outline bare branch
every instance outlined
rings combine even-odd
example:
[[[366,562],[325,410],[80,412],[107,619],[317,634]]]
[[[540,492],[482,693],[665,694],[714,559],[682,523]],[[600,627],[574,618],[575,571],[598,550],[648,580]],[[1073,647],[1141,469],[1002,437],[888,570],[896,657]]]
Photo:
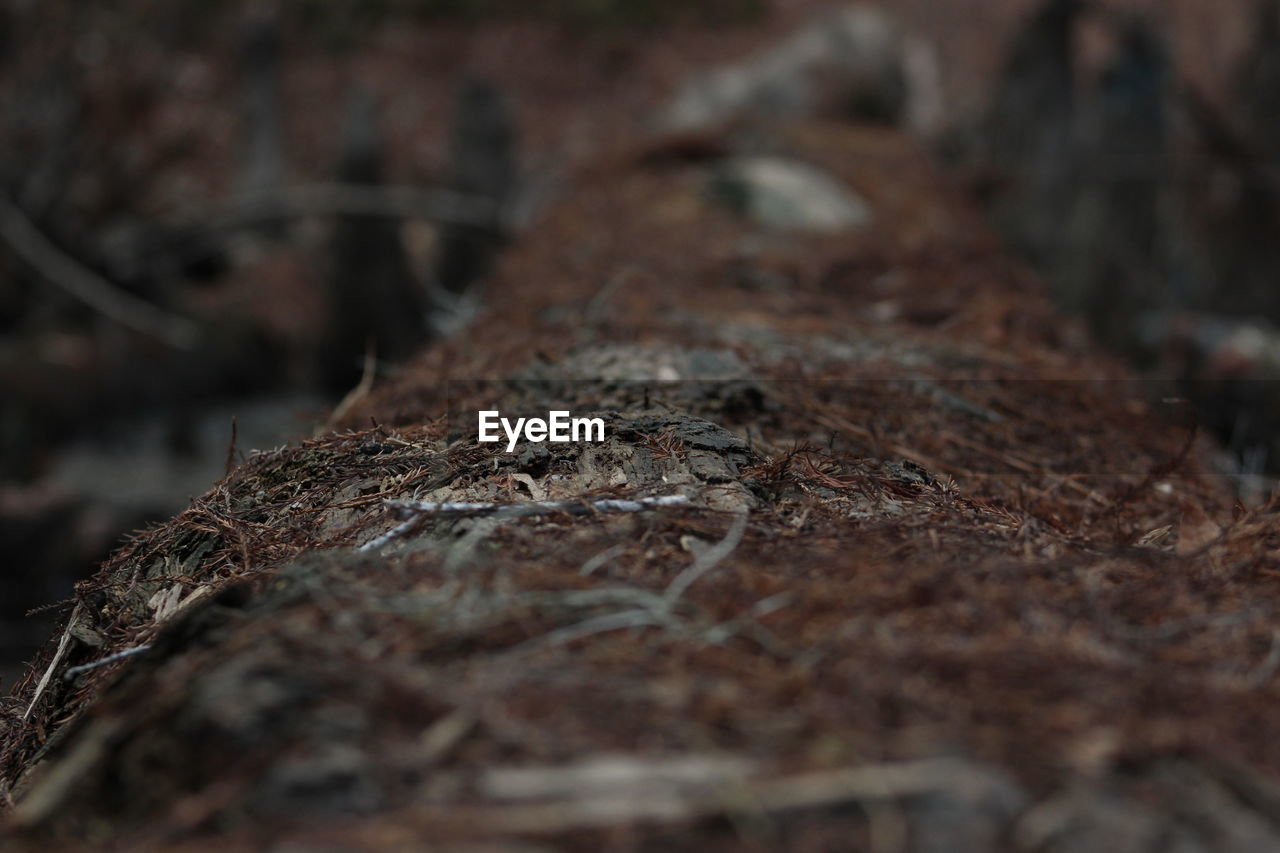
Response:
[[[685,495],[672,495],[631,499],[611,499],[551,501],[529,501],[513,503],[433,502],[388,500],[385,504],[407,520],[382,535],[360,546],[357,550],[363,552],[376,550],[407,532],[422,515],[433,515],[447,517],[482,516],[504,518],[561,513],[580,515],[592,512],[637,512],[650,508],[687,504],[688,499]]]
[[[81,674],[150,650],[152,646],[148,644],[125,649],[89,663],[68,668],[63,675],[64,681],[72,681]]]
[[[57,648],[53,657],[38,683],[22,719],[28,720],[40,699],[47,688],[54,672],[57,668],[65,655],[70,643],[72,630],[82,610],[82,603],[77,603],[70,616],[58,644]]]
[[[0,193],[0,236],[22,259],[47,280],[119,324],[180,349],[189,349],[199,340],[199,328],[188,319],[167,312],[148,302],[120,289],[55,246],[10,198]]]
[[[748,515],[744,512],[737,514],[724,538],[697,558],[695,562],[674,579],[665,592],[665,597],[669,605],[673,606],[690,586],[717,565],[735,549],[740,542],[745,531]]]
[[[241,229],[275,221],[320,216],[352,215],[427,220],[434,222],[507,230],[506,213],[501,205],[481,196],[442,189],[421,190],[414,187],[336,183],[325,183],[247,193],[235,199],[222,209],[211,213],[189,212],[172,224],[174,228],[203,231],[220,231]]]

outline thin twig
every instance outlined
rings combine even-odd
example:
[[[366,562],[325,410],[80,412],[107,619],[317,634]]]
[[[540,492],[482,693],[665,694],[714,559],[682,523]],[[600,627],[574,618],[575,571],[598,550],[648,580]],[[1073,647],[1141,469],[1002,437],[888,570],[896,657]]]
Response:
[[[571,642],[601,633],[645,627],[657,627],[669,625],[672,619],[650,609],[641,608],[610,613],[590,618],[580,622],[559,628],[520,644],[510,650],[510,654],[518,654],[537,649],[567,645]]]
[[[331,428],[340,422],[360,400],[367,396],[372,389],[376,374],[376,347],[374,339],[370,339],[366,347],[361,378],[356,386],[345,395],[328,419],[328,424]]]
[[[61,637],[53,658],[40,679],[30,702],[22,717],[24,721],[29,719],[36,705],[47,688],[54,672],[62,660],[68,648],[71,637],[71,632],[82,610],[82,604],[78,602],[72,612]]]
[[[401,517],[408,516],[406,520],[392,529],[359,547],[360,552],[376,550],[407,532],[422,515],[446,517],[467,517],[478,516],[508,518],[559,513],[581,515],[596,512],[638,512],[651,508],[688,504],[688,498],[682,494],[631,499],[612,499],[553,501],[531,501],[515,503],[435,502],[388,500],[385,504]]]
[[[638,512],[648,508],[687,504],[688,498],[684,495],[673,495],[627,499],[566,500],[556,501],[528,501],[513,503],[479,502],[442,502],[389,500],[385,504],[401,514],[432,514],[446,516],[515,516],[564,512],[572,514],[586,514],[592,512]]]
[[[381,535],[365,543],[357,548],[358,552],[367,552],[376,550],[393,541],[404,534],[419,521],[420,516],[415,515],[397,525]]]
[[[1111,624],[1106,632],[1117,638],[1137,642],[1143,641],[1160,642],[1172,640],[1183,634],[1201,630],[1236,627],[1240,625],[1250,624],[1271,617],[1271,608],[1259,607],[1248,607],[1224,613],[1199,614],[1182,619],[1176,619],[1149,626],[1139,626],[1124,624]]]
[[[188,213],[174,226],[180,229],[208,231],[236,230],[275,221],[320,216],[350,215],[429,220],[435,222],[507,230],[506,212],[501,205],[486,197],[442,189],[423,190],[413,187],[327,183],[298,186],[243,195],[213,214]]]
[[[1248,684],[1252,687],[1258,687],[1264,684],[1272,678],[1280,667],[1280,631],[1273,631],[1271,647],[1265,659],[1248,677]]]
[[[635,267],[624,267],[608,279],[591,298],[586,304],[583,310],[583,323],[587,326],[593,325],[600,319],[609,300],[617,290],[629,282],[635,275],[637,271]]]
[[[782,644],[775,637],[756,621],[793,603],[794,595],[788,591],[776,594],[758,602],[750,608],[731,619],[715,625],[705,631],[702,636],[705,643],[716,645],[723,644],[745,630],[759,631],[752,637],[770,652],[775,654],[781,652]]]
[[[98,668],[133,656],[151,649],[152,645],[143,645],[122,650],[89,663],[69,668],[64,672],[63,677],[64,681],[70,681],[84,673]]]
[[[237,418],[233,413],[230,423],[230,436],[225,463],[224,477],[229,476],[235,465],[235,459],[238,435]]]
[[[664,596],[669,604],[673,606],[690,586],[717,565],[735,549],[740,542],[746,528],[748,513],[738,513],[724,538],[697,558],[695,562],[674,579],[668,587]]]
[[[586,561],[579,570],[579,574],[583,576],[588,576],[592,574],[600,567],[625,551],[626,547],[623,545],[614,545],[598,553]]]
[[[658,777],[662,784],[653,784],[654,774],[634,774],[634,782],[602,786],[583,781],[582,767],[520,768],[521,781],[533,779],[541,784],[501,788],[495,792],[500,804],[474,808],[424,811],[422,816],[469,826],[485,825],[490,832],[551,836],[570,831],[596,829],[645,822],[669,824],[734,813],[749,803],[752,810],[769,816],[828,809],[852,802],[864,807],[943,793],[972,809],[984,809],[1006,818],[1022,808],[1020,792],[998,772],[955,759],[927,759],[897,763],[867,764],[848,768],[755,778],[749,763],[710,777],[698,789],[674,795],[670,773]],[[493,768],[486,772],[484,782],[492,789],[508,768]]]
[[[119,324],[180,349],[191,349],[199,340],[199,328],[190,320],[168,312],[119,288],[60,249],[49,240],[14,202],[0,193],[0,235],[16,254],[47,280]]]

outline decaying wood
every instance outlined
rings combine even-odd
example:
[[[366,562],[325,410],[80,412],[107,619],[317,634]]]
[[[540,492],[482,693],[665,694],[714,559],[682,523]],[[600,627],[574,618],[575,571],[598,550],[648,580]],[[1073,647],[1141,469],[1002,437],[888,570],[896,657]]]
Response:
[[[772,232],[705,192],[733,135],[676,164],[612,151],[581,171],[493,272],[489,307],[468,334],[426,348],[398,375],[352,400],[336,430],[249,458],[176,518],[137,535],[77,589],[74,620],[34,665],[0,718],[0,786],[14,794],[2,840],[15,850],[75,849],[87,843],[182,849],[493,847],[990,850],[1096,851],[1101,837],[1115,849],[1265,849],[1276,844],[1276,597],[1280,590],[1280,505],[1238,506],[1211,445],[1156,416],[1159,407],[1051,307],[1038,280],[1013,260],[910,140],[887,128],[801,122],[771,128],[776,157],[804,162],[863,196],[875,216],[840,233]],[[604,442],[502,446],[475,441],[475,411],[495,407],[523,413],[564,409],[605,419]]]

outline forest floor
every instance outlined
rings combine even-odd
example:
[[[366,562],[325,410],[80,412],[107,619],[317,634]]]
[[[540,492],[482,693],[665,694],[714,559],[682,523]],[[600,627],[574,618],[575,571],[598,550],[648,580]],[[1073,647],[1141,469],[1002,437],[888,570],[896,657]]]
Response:
[[[750,152],[816,167],[866,202],[869,222],[833,233],[775,233],[728,209],[707,188],[745,138],[738,126],[676,136],[590,135],[552,200],[504,257],[473,323],[358,399],[335,431],[251,456],[174,518],[137,535],[78,587],[56,634],[6,702],[0,724],[0,839],[17,851],[101,846],[180,849],[405,849],[427,840],[444,849],[1097,850],[1263,850],[1280,842],[1276,596],[1280,589],[1280,507],[1239,505],[1212,443],[1051,305],[1038,278],[1007,253],[979,214],[912,136],[889,127],[814,119],[751,129]],[[474,442],[474,413],[483,407],[527,415],[558,407],[606,419],[604,443],[503,448]],[[630,107],[621,84],[577,105],[587,120]],[[568,61],[545,72],[577,80]],[[125,651],[127,660],[76,670]],[[486,49],[503,54],[502,29]]]

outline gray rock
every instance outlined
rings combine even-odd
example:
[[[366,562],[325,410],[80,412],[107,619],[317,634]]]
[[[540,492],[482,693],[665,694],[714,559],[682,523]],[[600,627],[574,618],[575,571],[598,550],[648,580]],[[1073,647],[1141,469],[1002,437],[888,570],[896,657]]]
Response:
[[[747,379],[751,376],[751,369],[732,350],[699,348],[689,349],[668,345],[610,344],[585,345],[555,364],[533,363],[517,372],[516,378],[522,380],[595,380],[605,382],[663,382]]]
[[[831,104],[866,117],[896,119],[906,110],[907,88],[901,37],[885,14],[878,9],[856,4],[803,28],[779,44],[741,62],[713,70],[685,84],[659,118],[658,125],[665,131],[683,131],[704,127],[746,115],[774,117],[811,115]]]
[[[759,156],[731,158],[719,168],[712,182],[712,194],[762,226],[780,230],[837,231],[862,227],[872,218],[869,206],[849,188],[829,175],[804,163],[776,157]]]

